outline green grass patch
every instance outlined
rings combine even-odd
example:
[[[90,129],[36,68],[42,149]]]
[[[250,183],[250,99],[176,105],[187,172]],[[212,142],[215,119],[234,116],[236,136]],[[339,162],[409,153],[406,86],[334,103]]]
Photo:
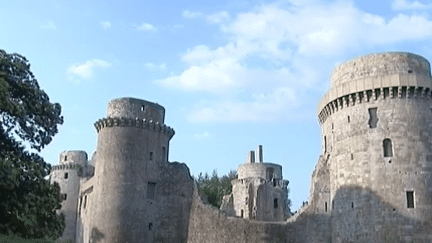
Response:
[[[24,239],[16,236],[0,235],[0,243],[55,243],[55,241],[44,239]]]

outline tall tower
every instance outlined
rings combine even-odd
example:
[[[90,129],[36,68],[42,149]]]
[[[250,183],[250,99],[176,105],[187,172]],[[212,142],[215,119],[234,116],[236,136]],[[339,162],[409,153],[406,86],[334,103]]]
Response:
[[[330,193],[325,195],[322,213],[330,215],[332,228],[332,242],[429,242],[431,238],[432,214],[432,124],[432,106],[431,91],[432,85],[430,65],[426,59],[415,54],[394,52],[396,53],[383,53],[365,56],[352,60],[337,67],[332,76],[332,87],[324,96],[318,107],[318,115],[322,130],[323,140],[323,152],[330,174]]]
[[[233,190],[232,188],[233,202],[233,206],[236,216],[249,219],[253,219],[263,221],[283,221],[287,215],[287,186],[289,182],[282,177],[282,166],[272,163],[264,162],[263,155],[262,146],[259,145],[256,152],[251,150],[248,154],[246,163],[239,166],[238,171],[238,179],[232,180]]]
[[[97,154],[97,161],[95,171],[96,182],[94,215],[91,228],[91,232],[99,232],[105,242],[153,242],[161,231],[164,225],[171,226],[172,222],[162,222],[161,216],[168,205],[162,198],[165,186],[176,187],[172,185],[163,185],[161,178],[165,176],[164,169],[168,163],[169,142],[174,134],[174,130],[164,124],[165,109],[160,105],[143,100],[131,98],[120,98],[111,101],[108,105],[107,117],[96,122],[95,126],[98,133]]]
[[[60,186],[60,191],[63,198],[62,206],[58,213],[63,213],[65,217],[66,226],[62,236],[58,241],[66,241],[75,242],[75,239],[78,201],[80,185],[80,178],[82,175],[87,162],[87,153],[83,151],[65,151],[59,154],[59,164],[54,166],[50,176],[51,180],[50,183],[52,184],[56,181]]]

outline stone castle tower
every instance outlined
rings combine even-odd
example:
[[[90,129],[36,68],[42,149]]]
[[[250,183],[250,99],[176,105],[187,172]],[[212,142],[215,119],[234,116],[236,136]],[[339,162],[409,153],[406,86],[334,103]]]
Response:
[[[58,212],[64,214],[67,221],[66,227],[60,240],[65,241],[72,241],[75,239],[75,235],[77,216],[78,201],[81,178],[85,175],[87,166],[87,153],[83,151],[65,151],[59,154],[59,165],[53,166],[53,169],[50,175],[50,184],[57,182],[60,186],[61,193],[64,200],[62,203],[62,207]]]
[[[54,167],[50,181],[60,183],[61,192],[66,198],[60,211],[66,214],[66,229],[61,239],[76,242],[185,242],[191,243],[214,242],[246,242],[250,243],[297,242],[432,242],[432,83],[430,63],[425,59],[412,53],[380,53],[354,59],[337,67],[332,78],[332,86],[318,105],[318,117],[322,129],[323,149],[312,176],[309,201],[292,217],[284,221],[284,201],[288,181],[282,179],[282,166],[264,162],[260,146],[257,151],[257,157],[252,150],[246,163],[238,167],[238,179],[232,181],[233,187],[232,201],[227,196],[224,200],[228,210],[219,210],[203,203],[185,164],[168,161],[169,142],[174,134],[173,130],[164,124],[164,108],[158,104],[131,98],[122,98],[111,101],[108,106],[108,116],[94,123],[98,134],[97,150],[89,162],[84,151],[71,151],[60,153],[60,163]]]
[[[238,171],[238,179],[232,180],[232,206],[235,216],[248,219],[252,219],[262,221],[283,221],[288,215],[287,189],[288,181],[283,179],[282,174],[282,166],[272,163],[264,163],[262,146],[260,144],[256,151],[249,151],[246,163],[239,166]],[[222,209],[229,211],[228,207]]]
[[[358,58],[343,64],[336,68],[332,77],[332,86],[319,104],[319,120],[321,125],[323,138],[323,157],[320,161],[321,178],[327,185],[321,188],[319,198],[316,202],[320,212],[331,216],[331,242],[390,242],[431,240],[432,204],[432,108],[431,89],[432,85],[430,64],[424,57],[409,53],[381,53]]]

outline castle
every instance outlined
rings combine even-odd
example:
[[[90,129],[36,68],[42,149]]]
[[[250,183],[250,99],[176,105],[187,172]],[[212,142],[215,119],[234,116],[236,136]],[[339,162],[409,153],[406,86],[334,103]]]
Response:
[[[58,182],[65,198],[60,211],[66,215],[66,229],[59,241],[86,242],[187,242],[192,243],[215,242],[432,242],[432,83],[430,63],[422,57],[411,53],[395,52],[369,55],[354,59],[339,66],[333,71],[331,89],[324,95],[318,106],[318,116],[322,131],[323,148],[312,176],[309,203],[288,219],[284,218],[284,197],[288,181],[283,180],[280,165],[263,162],[261,146],[257,151],[257,157],[252,151],[247,162],[238,168],[238,179],[232,181],[233,193],[224,198],[223,211],[202,202],[186,165],[178,162],[168,162],[169,142],[175,131],[164,124],[165,109],[158,104],[131,98],[115,99],[108,104],[108,116],[94,123],[98,134],[97,150],[89,161],[84,151],[68,151],[60,153],[60,163],[54,167],[50,177],[51,182]]]

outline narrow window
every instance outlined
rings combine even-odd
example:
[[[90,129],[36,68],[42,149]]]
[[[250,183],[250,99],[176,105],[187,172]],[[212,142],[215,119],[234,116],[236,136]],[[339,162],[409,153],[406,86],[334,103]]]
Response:
[[[166,161],[166,149],[164,145],[162,148],[162,161]]]
[[[384,157],[391,157],[393,156],[392,143],[390,139],[384,139],[383,142],[383,147]]]
[[[377,123],[379,119],[378,120],[377,113],[377,108],[369,108],[369,127],[371,128],[375,128],[377,127]]]
[[[327,212],[327,202],[325,202],[325,212]]]
[[[142,105],[141,110],[142,111],[146,110],[145,109],[145,105]]]
[[[64,175],[64,179],[68,179],[68,174],[67,171]]]
[[[245,211],[241,210],[241,218],[243,218],[244,212]]]
[[[67,154],[64,159],[64,161],[67,161]]]
[[[278,198],[274,199],[274,208],[278,208],[278,199],[276,199]]]
[[[407,196],[407,208],[414,208],[414,191],[408,191],[406,192]]]
[[[277,184],[275,179],[273,179],[273,186],[276,187],[276,183]]]
[[[151,231],[153,224],[151,223],[149,223],[149,227],[148,225],[149,231]]]
[[[82,195],[79,200],[79,207],[80,211],[82,208],[82,204],[83,200]]]
[[[153,152],[150,152],[150,161],[154,160],[153,159]]]
[[[354,203],[352,201],[351,206],[353,209],[354,207]]]
[[[67,200],[67,194],[65,193],[66,194],[62,194],[62,196],[63,200]]]
[[[350,116],[348,116],[348,123],[350,123]]]
[[[147,194],[147,198],[150,199],[154,199],[155,193],[155,191],[156,183],[152,182],[148,182]]]
[[[88,195],[85,195],[84,200],[84,208],[86,208],[87,196]]]
[[[334,209],[334,200],[332,200],[332,209]]]
[[[327,151],[327,145],[326,140],[326,136],[324,136],[324,153],[328,152]]]
[[[353,160],[353,154],[351,152],[351,160]]]

